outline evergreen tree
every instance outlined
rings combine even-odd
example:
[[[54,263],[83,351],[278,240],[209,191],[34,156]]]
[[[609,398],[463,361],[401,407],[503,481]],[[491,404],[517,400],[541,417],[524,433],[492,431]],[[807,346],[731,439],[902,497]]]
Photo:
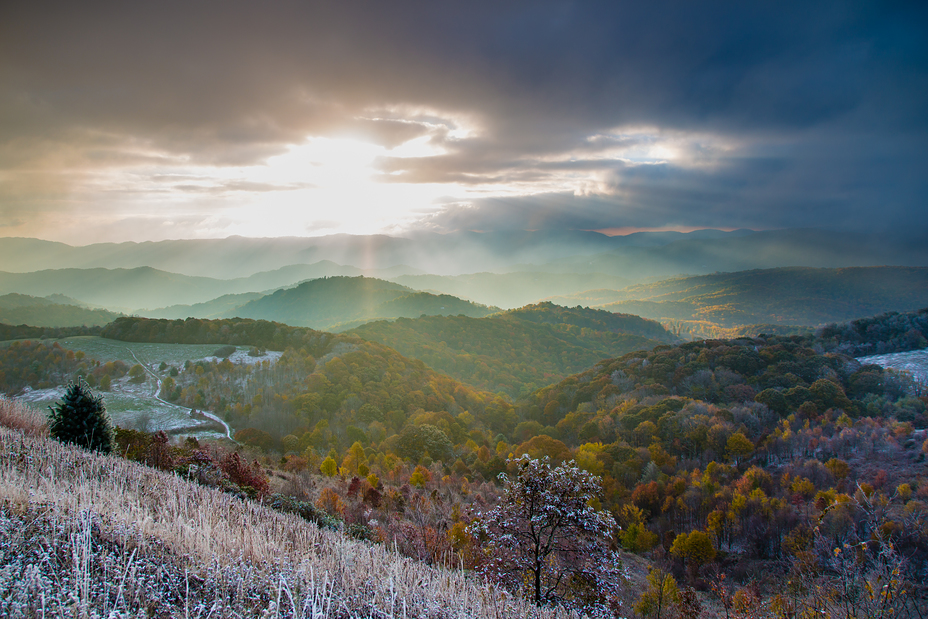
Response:
[[[75,444],[85,448],[106,453],[111,452],[114,442],[114,433],[102,397],[94,393],[83,379],[79,378],[77,382],[70,381],[66,392],[62,400],[49,408],[49,430],[51,435],[60,441]]]

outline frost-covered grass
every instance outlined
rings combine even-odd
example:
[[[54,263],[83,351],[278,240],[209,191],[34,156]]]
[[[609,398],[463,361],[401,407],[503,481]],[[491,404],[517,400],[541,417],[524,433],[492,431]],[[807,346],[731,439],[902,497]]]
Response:
[[[18,401],[0,398],[0,426],[11,429],[18,430],[29,436],[48,436],[47,416],[45,412]]]
[[[554,617],[554,610],[539,609],[478,582],[460,571],[433,568],[402,557],[382,546],[353,541],[333,531],[324,531],[294,515],[281,514],[263,506],[187,482],[177,477],[111,456],[103,456],[15,430],[0,427],[0,617],[420,617],[451,618]]]
[[[928,386],[928,349],[927,349],[857,358],[862,364],[874,364],[900,371],[909,373],[915,381],[924,386]]]

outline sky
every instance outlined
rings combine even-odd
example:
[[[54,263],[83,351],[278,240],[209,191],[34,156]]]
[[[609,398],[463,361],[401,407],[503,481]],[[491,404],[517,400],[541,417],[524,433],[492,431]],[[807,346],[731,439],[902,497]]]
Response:
[[[928,234],[928,5],[922,2],[631,2],[467,1],[344,2],[273,1],[54,2],[7,0],[0,5],[0,236],[34,237],[80,245],[94,242],[257,236],[528,230],[651,230],[820,228],[916,237]]]

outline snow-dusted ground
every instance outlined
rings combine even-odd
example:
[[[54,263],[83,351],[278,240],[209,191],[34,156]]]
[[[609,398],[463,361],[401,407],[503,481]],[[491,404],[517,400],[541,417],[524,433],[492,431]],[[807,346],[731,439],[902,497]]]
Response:
[[[864,364],[874,364],[879,365],[885,368],[891,368],[898,371],[904,371],[910,373],[913,379],[922,385],[928,385],[928,349],[881,355],[876,355],[858,358],[858,361]]]
[[[31,387],[27,387],[15,398],[32,404],[39,404],[51,402],[59,400],[65,394],[65,387],[64,386],[49,389],[33,390]]]
[[[264,355],[253,357],[248,354],[247,350],[241,349],[230,355],[228,358],[232,363],[243,365],[252,365],[260,363],[264,361],[268,361],[272,364],[279,360],[283,353],[276,351],[267,351]],[[208,356],[203,359],[212,362],[221,362],[222,358],[212,356]]]

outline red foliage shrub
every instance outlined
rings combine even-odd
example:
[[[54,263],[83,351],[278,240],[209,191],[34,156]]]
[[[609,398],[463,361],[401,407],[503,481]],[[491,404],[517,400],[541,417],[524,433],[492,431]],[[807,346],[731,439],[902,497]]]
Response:
[[[156,433],[152,436],[151,443],[148,452],[147,463],[151,466],[162,470],[169,471],[173,469],[175,465],[175,461],[172,448],[167,435],[163,430]]]
[[[229,478],[234,483],[243,488],[249,487],[255,490],[257,494],[262,496],[268,494],[270,489],[267,477],[256,462],[251,466],[241,459],[237,452],[231,452],[223,456],[219,464],[220,468]]]

